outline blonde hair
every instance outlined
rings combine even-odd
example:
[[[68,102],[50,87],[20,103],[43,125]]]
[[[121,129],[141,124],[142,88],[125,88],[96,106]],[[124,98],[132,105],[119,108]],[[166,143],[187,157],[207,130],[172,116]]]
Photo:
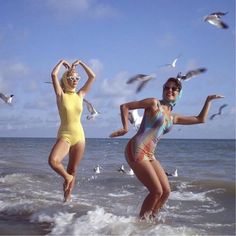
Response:
[[[71,88],[68,83],[67,79],[69,75],[77,71],[74,70],[76,69],[69,68],[71,69],[69,69],[64,72],[60,81],[60,84],[64,92],[69,91],[73,92],[76,90],[72,88]]]

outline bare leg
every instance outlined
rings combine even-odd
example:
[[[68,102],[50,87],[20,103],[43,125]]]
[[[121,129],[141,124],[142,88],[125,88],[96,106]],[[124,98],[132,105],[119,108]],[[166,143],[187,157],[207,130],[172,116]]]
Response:
[[[159,161],[155,160],[153,160],[152,162],[151,160],[151,165],[152,165],[160,182],[162,187],[163,193],[161,197],[156,204],[153,210],[153,212],[154,214],[160,210],[163,206],[167,200],[171,191],[169,183],[168,178],[166,175],[164,170],[160,164]]]
[[[151,161],[142,161],[140,162],[128,162],[130,166],[133,170],[138,179],[146,186],[149,191],[149,193],[146,197],[142,205],[140,213],[140,217],[144,217],[145,213],[152,214],[158,202],[161,197],[163,192],[161,184],[155,171],[155,170],[150,162]]]
[[[67,168],[67,172],[74,177],[69,186],[67,190],[64,194],[64,201],[66,201],[70,200],[72,191],[74,187],[75,183],[76,174],[78,165],[80,164],[80,162],[82,159],[84,152],[85,147],[85,143],[84,142],[80,142],[71,147],[69,154],[69,160]]]
[[[69,174],[65,169],[62,163],[63,160],[68,153],[70,148],[69,144],[65,141],[61,139],[60,139],[58,140],[57,140],[51,151],[48,162],[49,162],[49,164],[52,168],[55,171],[64,178],[65,182],[64,191],[68,189],[69,187],[70,182],[73,180],[73,175]]]

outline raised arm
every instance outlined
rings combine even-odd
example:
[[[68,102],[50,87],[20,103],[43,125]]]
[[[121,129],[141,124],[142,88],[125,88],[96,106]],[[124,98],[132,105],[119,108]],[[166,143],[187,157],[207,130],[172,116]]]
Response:
[[[51,76],[54,89],[55,93],[57,96],[61,96],[62,92],[62,89],[59,82],[58,77],[58,73],[62,65],[67,69],[71,68],[70,67],[70,65],[67,61],[63,60],[60,60],[53,69],[51,73]]]
[[[120,129],[112,133],[109,137],[116,137],[125,135],[128,131],[128,114],[129,110],[138,109],[144,109],[157,110],[157,99],[153,98],[149,98],[147,99],[143,99],[145,100],[131,102],[120,105],[121,117],[123,128]]]
[[[212,100],[217,99],[223,98],[225,96],[217,95],[209,95],[206,99],[206,100],[200,113],[196,116],[188,116],[174,115],[173,119],[173,123],[175,124],[188,125],[195,124],[204,123],[206,119],[210,108],[211,102]]]
[[[88,78],[84,85],[83,86],[78,92],[79,93],[84,97],[85,95],[90,89],[94,81],[96,76],[95,74],[89,66],[88,66],[83,62],[79,60],[77,60],[72,64],[72,68],[74,68],[78,65],[79,65],[84,69],[88,76]]]

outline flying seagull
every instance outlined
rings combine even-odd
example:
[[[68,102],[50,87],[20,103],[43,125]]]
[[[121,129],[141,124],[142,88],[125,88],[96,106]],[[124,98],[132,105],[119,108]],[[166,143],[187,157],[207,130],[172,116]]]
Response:
[[[89,120],[93,119],[101,113],[99,112],[97,112],[93,105],[88,101],[85,99],[82,100],[85,102],[85,103],[90,114],[87,116],[87,120]]]
[[[132,110],[130,110],[128,114],[128,118],[130,123],[133,125],[136,130],[138,130],[142,121],[143,117],[144,116],[140,116],[138,113],[138,110],[136,109]]]
[[[208,70],[205,68],[199,68],[197,69],[188,71],[185,75],[182,75],[181,72],[178,73],[176,78],[180,80],[184,80],[186,81],[192,78],[197,76],[202,73],[206,72]]]
[[[170,63],[159,66],[162,67],[168,67],[175,68],[176,66],[176,64],[180,56],[180,55],[177,57]]]
[[[224,108],[229,104],[224,104],[220,106],[218,113],[216,113],[212,115],[211,115],[209,119],[212,120],[213,120],[215,116],[223,114],[222,113],[223,108]]]
[[[228,27],[228,25],[221,20],[221,17],[227,14],[228,12],[225,13],[221,12],[215,12],[213,13],[212,13],[204,17],[204,21],[209,23],[213,25],[218,28],[225,29],[229,28]]]
[[[0,98],[6,103],[10,105],[12,102],[13,97],[14,95],[13,94],[9,95],[5,95],[2,93],[0,93]]]
[[[136,90],[136,93],[140,92],[147,83],[149,81],[153,79],[154,77],[155,79],[155,75],[154,75],[138,74],[133,76],[125,83],[129,84],[133,83],[137,81],[139,82],[139,84]]]

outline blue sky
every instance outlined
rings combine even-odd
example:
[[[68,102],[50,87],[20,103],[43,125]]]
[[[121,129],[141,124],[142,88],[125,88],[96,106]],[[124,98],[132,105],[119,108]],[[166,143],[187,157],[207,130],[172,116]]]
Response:
[[[84,106],[82,121],[87,137],[108,137],[110,133],[121,127],[119,112],[119,105],[124,102],[151,97],[161,98],[162,92],[162,85],[169,76],[176,76],[178,72],[184,73],[191,69],[206,67],[208,72],[183,83],[183,95],[173,111],[185,115],[198,115],[208,94],[220,94],[226,97],[221,100],[216,100],[212,104],[209,116],[217,111],[223,103],[229,104],[223,111],[223,115],[216,117],[213,121],[207,120],[205,124],[190,126],[175,126],[171,132],[164,137],[169,138],[235,138],[235,0],[129,0],[44,0],[40,1],[32,0],[0,0],[0,92],[15,95],[13,105],[9,106],[0,101],[0,137],[55,137],[60,121],[57,110],[54,93],[51,85],[43,82],[50,81],[50,73],[55,64],[62,58],[72,62],[76,59],[80,59],[92,67],[96,74],[97,78],[91,91],[86,97],[102,114],[93,121],[86,121],[87,110]],[[139,94],[135,93],[136,85],[126,85],[127,78],[138,73],[155,73],[156,77]],[[228,30],[219,29],[203,21],[203,17],[215,11],[229,12],[222,18],[229,26]],[[166,68],[158,66],[171,62],[177,55],[181,55],[175,68]],[[130,132],[124,137],[130,137],[135,133],[134,129],[130,125]],[[85,81],[86,77],[83,71],[78,69],[82,76],[81,84]]]

